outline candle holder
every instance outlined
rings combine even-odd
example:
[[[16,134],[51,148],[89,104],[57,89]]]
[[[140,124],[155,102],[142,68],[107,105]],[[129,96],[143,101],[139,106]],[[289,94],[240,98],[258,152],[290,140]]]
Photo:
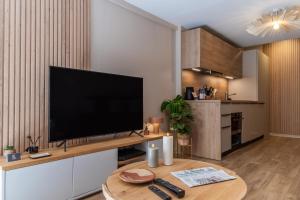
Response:
[[[158,167],[159,163],[159,148],[157,147],[153,144],[152,143],[151,147],[148,148],[147,158],[148,162],[148,166],[152,168],[154,168]]]
[[[173,136],[171,134],[167,133],[167,134],[163,136],[163,153],[164,165],[168,166],[173,164]]]
[[[150,117],[149,122],[150,123],[153,125],[153,133],[155,134],[159,134],[160,130],[160,124],[163,123],[163,118],[161,117]]]

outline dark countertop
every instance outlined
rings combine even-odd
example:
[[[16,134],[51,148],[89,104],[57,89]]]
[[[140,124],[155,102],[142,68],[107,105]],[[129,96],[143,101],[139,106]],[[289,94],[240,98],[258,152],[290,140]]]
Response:
[[[214,103],[231,104],[264,104],[264,102],[263,101],[259,101],[245,100],[188,100],[188,102],[195,103]]]
[[[263,101],[259,101],[245,100],[221,100],[221,103],[226,104],[264,104],[264,103]]]

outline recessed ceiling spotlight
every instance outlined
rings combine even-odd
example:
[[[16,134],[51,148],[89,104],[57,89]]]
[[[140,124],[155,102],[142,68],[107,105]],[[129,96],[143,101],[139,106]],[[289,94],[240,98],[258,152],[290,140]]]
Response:
[[[232,80],[235,78],[231,76],[224,76],[224,78]]]
[[[197,68],[192,68],[192,70],[197,72],[201,72],[201,69]]]
[[[275,9],[271,12],[263,15],[250,24],[247,28],[247,32],[251,34],[256,36],[260,36],[264,37],[271,34],[275,31],[278,31],[283,30],[287,32],[300,29],[300,6],[294,6],[294,7]]]

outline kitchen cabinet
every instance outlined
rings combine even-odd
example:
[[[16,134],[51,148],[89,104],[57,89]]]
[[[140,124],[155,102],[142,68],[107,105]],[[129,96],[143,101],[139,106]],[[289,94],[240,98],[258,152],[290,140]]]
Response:
[[[182,32],[182,68],[184,69],[197,67],[212,70],[223,74],[228,76],[232,76],[237,78],[242,77],[242,50],[232,45],[218,37],[201,28],[200,28],[190,30]]]
[[[266,104],[252,101],[242,103],[240,102],[223,102],[219,100],[195,100],[193,101],[188,101],[192,110],[194,118],[192,125],[192,154],[196,156],[201,157],[218,160],[222,160],[222,153],[223,153],[232,149],[232,128],[234,127],[231,120],[231,113],[242,113],[241,142],[243,144],[256,139],[264,135],[268,132],[268,126],[266,122]]]
[[[261,51],[256,49],[254,50],[243,51],[243,78],[233,80],[229,80],[229,93],[236,93],[236,95],[232,96],[232,100],[244,100],[259,101],[264,102],[265,106],[264,107],[264,112],[267,113],[266,118],[266,124],[269,125],[269,58]]]

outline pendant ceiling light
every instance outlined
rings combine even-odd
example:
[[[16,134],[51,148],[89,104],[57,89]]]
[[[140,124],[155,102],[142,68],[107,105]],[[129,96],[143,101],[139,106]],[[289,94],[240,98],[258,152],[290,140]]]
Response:
[[[268,35],[272,34],[276,32],[283,31],[287,32],[300,29],[300,6],[295,6],[293,7],[281,9],[275,9],[271,12],[261,16],[261,17],[250,24],[247,28],[247,32],[253,35],[265,37],[267,35]]]

